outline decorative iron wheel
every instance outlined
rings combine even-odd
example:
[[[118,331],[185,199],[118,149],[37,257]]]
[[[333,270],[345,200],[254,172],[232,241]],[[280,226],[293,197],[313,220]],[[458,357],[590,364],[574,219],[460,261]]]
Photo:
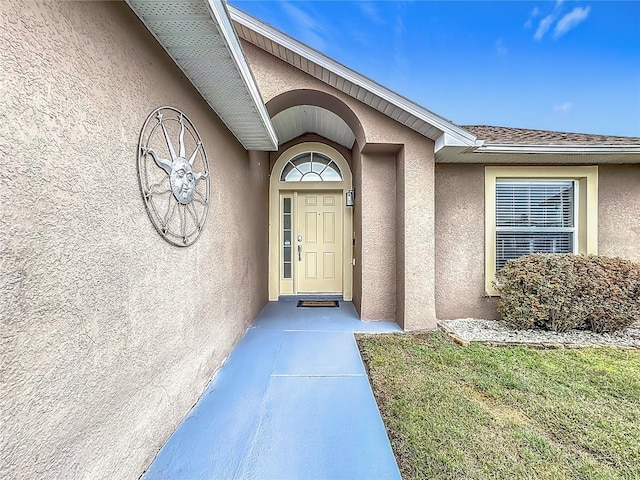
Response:
[[[207,217],[210,199],[210,183],[209,168],[203,144],[195,127],[185,114],[176,108],[165,106],[154,110],[144,123],[138,144],[138,173],[141,191],[149,217],[157,231],[165,240],[174,245],[184,247],[193,244],[201,234]]]

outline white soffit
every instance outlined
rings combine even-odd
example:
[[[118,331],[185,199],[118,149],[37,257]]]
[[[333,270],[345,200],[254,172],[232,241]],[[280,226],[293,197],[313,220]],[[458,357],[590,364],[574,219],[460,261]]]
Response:
[[[221,119],[247,150],[277,150],[278,141],[265,106],[232,26],[223,0],[126,0],[131,8]]]
[[[435,141],[445,133],[461,144],[469,146],[475,145],[475,136],[442,117],[430,111],[352,70],[234,7],[229,4],[229,12],[239,37],[245,40],[331,86],[364,103],[423,135]]]
[[[353,132],[343,119],[334,113],[326,109],[320,107],[307,105],[300,105],[285,109],[272,118],[272,123],[279,139],[283,143],[287,142],[301,135],[308,133],[315,133],[335,142],[350,149],[352,148],[355,141],[355,136]]]

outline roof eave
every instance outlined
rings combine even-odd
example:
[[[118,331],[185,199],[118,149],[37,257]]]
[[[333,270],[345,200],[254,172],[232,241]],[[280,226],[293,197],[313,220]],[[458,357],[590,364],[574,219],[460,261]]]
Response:
[[[238,39],[229,19],[229,15],[223,0],[207,0],[199,4],[201,9],[204,5],[209,13],[209,17],[215,29],[220,34],[220,38],[225,45],[240,83],[244,85],[244,92],[232,91],[231,87],[215,89],[214,93],[191,72],[172,51],[171,47],[163,41],[162,34],[155,30],[153,26],[154,22],[167,21],[166,17],[160,18],[147,18],[138,7],[142,4],[155,3],[136,0],[124,0],[173,61],[181,70],[211,108],[243,146],[247,150],[259,150],[272,151],[277,150],[278,143],[276,134],[265,106],[245,58]],[[219,96],[234,95],[245,96],[242,100],[237,102],[236,109],[244,109],[243,114],[245,118],[251,118],[248,126],[246,121],[239,121],[231,114],[217,101]],[[179,30],[177,34],[183,34]],[[172,2],[161,2],[167,4]]]
[[[237,69],[258,112],[260,120],[263,125],[270,142],[257,149],[262,150],[273,151],[277,150],[279,142],[264,102],[252,73],[242,50],[239,40],[231,23],[228,10],[225,1],[207,0],[208,5],[215,18],[218,23],[222,35]]]
[[[373,96],[383,100],[401,109],[414,118],[425,122],[433,126],[440,133],[428,137],[435,141],[441,136],[445,134],[459,143],[468,146],[476,145],[476,137],[472,134],[442,117],[434,113],[345,66],[310,47],[301,43],[280,31],[234,7],[229,4],[229,11],[232,20],[244,26],[257,34],[306,59],[310,62],[347,81],[370,92]],[[359,100],[366,104],[364,100]],[[368,103],[372,103],[371,99]]]
[[[474,153],[484,154],[509,153],[522,153],[529,154],[533,153],[550,154],[560,154],[564,153],[569,154],[640,154],[640,145],[534,145],[512,144],[485,144],[475,147]]]
[[[458,145],[445,144],[436,150],[435,158],[438,163],[520,164],[605,164],[640,163],[640,145],[526,145],[504,144],[483,144],[479,141],[476,147],[466,147]]]

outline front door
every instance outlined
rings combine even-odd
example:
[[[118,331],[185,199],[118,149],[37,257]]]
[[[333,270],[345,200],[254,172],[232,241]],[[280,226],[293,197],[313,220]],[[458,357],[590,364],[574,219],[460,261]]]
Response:
[[[303,294],[324,293],[343,293],[343,241],[342,226],[343,220],[341,200],[341,192],[298,192],[297,197],[295,229],[295,260],[297,264],[295,279],[297,293]]]

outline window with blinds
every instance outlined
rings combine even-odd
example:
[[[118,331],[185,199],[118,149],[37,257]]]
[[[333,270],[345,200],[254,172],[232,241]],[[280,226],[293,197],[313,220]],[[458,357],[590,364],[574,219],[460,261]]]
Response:
[[[576,186],[573,180],[506,180],[496,179],[496,271],[500,270],[508,260],[517,258],[523,255],[535,253],[574,253],[576,230]]]

